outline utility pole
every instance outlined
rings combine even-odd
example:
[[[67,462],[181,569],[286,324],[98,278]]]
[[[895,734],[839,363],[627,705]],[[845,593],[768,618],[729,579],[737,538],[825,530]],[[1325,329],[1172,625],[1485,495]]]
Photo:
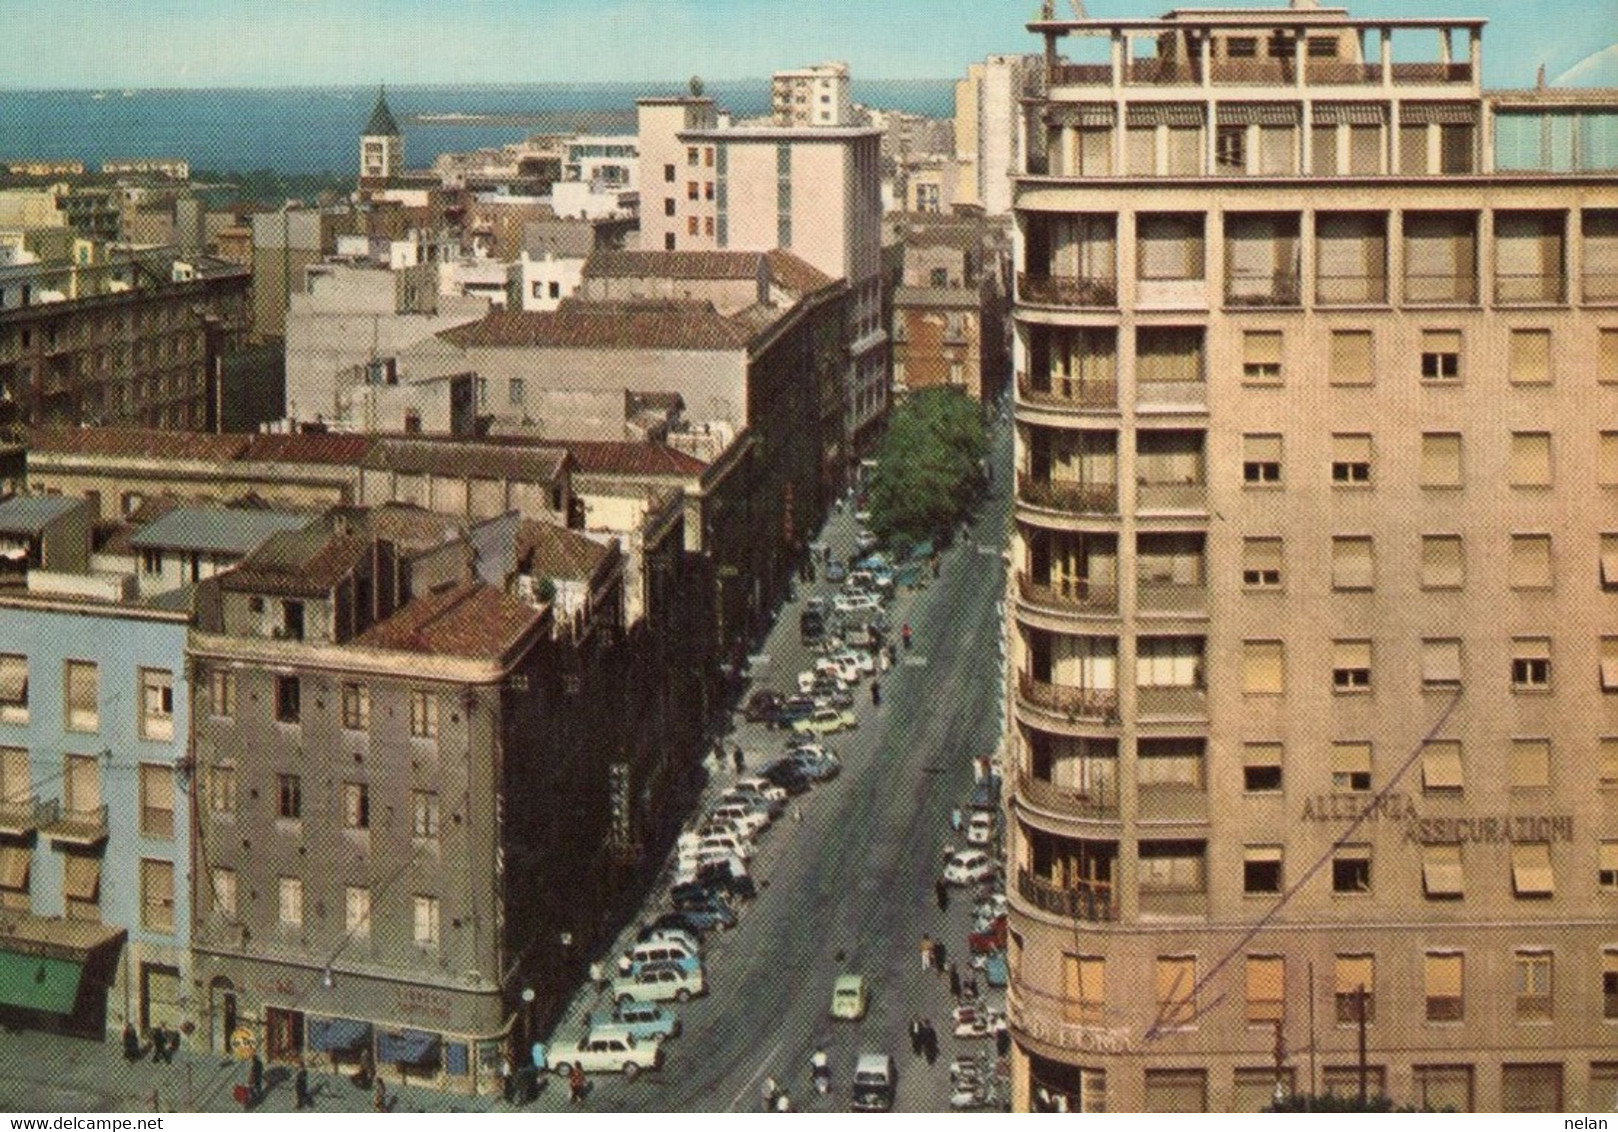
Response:
[[[1362,1110],[1367,1103],[1368,1083],[1367,1050],[1367,1009],[1368,993],[1362,982],[1356,989],[1356,1001],[1358,1073],[1358,1099]]]

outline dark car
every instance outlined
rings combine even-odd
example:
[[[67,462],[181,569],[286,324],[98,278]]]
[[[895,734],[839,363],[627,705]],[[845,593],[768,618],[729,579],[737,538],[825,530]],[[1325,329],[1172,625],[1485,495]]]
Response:
[[[697,913],[676,910],[664,913],[644,925],[637,937],[637,942],[643,942],[653,936],[657,932],[670,929],[684,931],[700,941],[707,930],[714,926],[708,919]]]
[[[749,697],[744,710],[744,717],[749,722],[772,722],[782,703],[782,697],[776,692],[766,689],[756,691]]]
[[[705,930],[715,928],[726,929],[736,924],[736,915],[724,898],[708,888],[694,882],[677,886],[670,892],[675,911],[670,915],[677,915]]]
[[[834,560],[825,568],[825,580],[830,583],[840,583],[846,579],[847,573],[846,567],[842,562]]]
[[[772,727],[788,728],[797,720],[809,717],[818,707],[813,698],[806,696],[791,696],[781,701],[771,722]]]
[[[807,792],[811,786],[811,781],[795,761],[789,758],[783,758],[774,761],[759,771],[759,775],[774,785],[782,788],[790,795],[799,795]]]
[[[679,898],[693,890],[705,891],[725,898],[750,899],[756,896],[757,889],[751,877],[745,873],[738,874],[731,869],[729,860],[699,866],[694,880],[675,887],[670,894],[676,898],[676,907],[680,907]]]
[[[840,687],[834,678],[818,679],[811,688],[810,697],[817,707],[851,708],[854,704],[853,692],[844,687]]]

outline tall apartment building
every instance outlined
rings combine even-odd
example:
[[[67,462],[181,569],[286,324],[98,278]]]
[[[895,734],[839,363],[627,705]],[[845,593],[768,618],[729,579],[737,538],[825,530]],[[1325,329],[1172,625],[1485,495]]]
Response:
[[[966,77],[956,82],[954,132],[958,183],[952,191],[955,202],[980,205],[989,215],[1004,216],[1012,210],[1012,179],[1021,171],[1024,140],[1022,128],[1023,98],[1038,94],[1044,71],[1038,56],[997,54],[968,66]]]
[[[1296,0],[1290,9],[1177,10],[1157,19],[1040,20],[1048,93],[1028,106],[1026,174],[1017,180],[1016,501],[1008,632],[1007,840],[1014,1093],[1019,1109],[1253,1111],[1281,1092],[1355,1092],[1363,1024],[1368,1091],[1407,1105],[1489,1110],[1612,1109],[1618,1082],[1618,421],[1618,103],[1611,92],[1483,90],[1480,19],[1363,19]]]
[[[847,126],[856,124],[850,90],[850,72],[847,64],[833,62],[802,68],[775,72],[771,77],[772,119],[777,126]]]

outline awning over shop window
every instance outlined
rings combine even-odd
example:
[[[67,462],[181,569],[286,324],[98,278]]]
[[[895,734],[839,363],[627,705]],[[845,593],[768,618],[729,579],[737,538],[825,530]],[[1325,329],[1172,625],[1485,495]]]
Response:
[[[401,1064],[419,1064],[433,1060],[437,1053],[440,1041],[439,1035],[413,1030],[405,1030],[397,1032],[385,1032],[379,1035],[377,1048],[379,1060],[386,1063]]]
[[[345,1018],[310,1018],[308,1026],[308,1044],[312,1051],[323,1052],[348,1051],[370,1043],[373,1029],[369,1023]]]
[[[0,1004],[8,1006],[67,1016],[73,1012],[83,971],[82,962],[24,954],[12,951],[0,951]]]

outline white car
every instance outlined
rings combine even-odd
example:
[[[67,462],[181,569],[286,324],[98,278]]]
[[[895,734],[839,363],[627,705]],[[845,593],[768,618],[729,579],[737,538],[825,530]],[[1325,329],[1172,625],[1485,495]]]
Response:
[[[559,1076],[566,1076],[575,1065],[587,1073],[622,1072],[626,1080],[632,1080],[643,1070],[661,1069],[663,1059],[661,1038],[638,1039],[626,1031],[608,1026],[593,1031],[575,1044],[562,1049],[552,1049],[552,1067]]]
[[[833,655],[831,659],[843,665],[852,664],[862,675],[873,675],[876,670],[876,661],[873,653],[867,650],[848,649]]]
[[[845,651],[834,655],[823,662],[833,667],[835,674],[840,681],[849,686],[857,685],[865,674],[857,658],[852,653]]]
[[[649,964],[633,974],[619,976],[612,981],[610,993],[614,1002],[639,1001],[674,1001],[683,1003],[705,992],[706,988],[704,974],[700,968],[694,971],[684,970],[672,963]]]
[[[947,860],[941,877],[947,885],[968,886],[988,881],[996,875],[999,866],[982,850],[969,849],[955,852]]]
[[[845,615],[881,612],[881,603],[875,596],[862,593],[840,593],[833,599],[833,608],[837,613]]]
[[[727,831],[715,831],[702,834],[697,846],[698,856],[707,851],[726,852],[747,861],[753,853],[749,842],[735,832]]]
[[[677,862],[673,882],[676,885],[695,881],[704,870],[712,868],[725,868],[734,876],[745,876],[749,875],[748,862],[727,851],[719,850],[705,850],[699,853],[681,856]]]
[[[996,834],[996,821],[994,813],[985,811],[974,811],[971,815],[966,827],[966,842],[971,845],[983,846],[992,844]]]
[[[788,797],[785,790],[758,776],[752,776],[738,780],[727,793],[754,795],[761,798],[772,806],[778,803],[784,805]]]
[[[755,838],[770,824],[768,815],[751,806],[738,802],[722,802],[709,812],[709,824],[722,823],[729,826],[750,840]]]

